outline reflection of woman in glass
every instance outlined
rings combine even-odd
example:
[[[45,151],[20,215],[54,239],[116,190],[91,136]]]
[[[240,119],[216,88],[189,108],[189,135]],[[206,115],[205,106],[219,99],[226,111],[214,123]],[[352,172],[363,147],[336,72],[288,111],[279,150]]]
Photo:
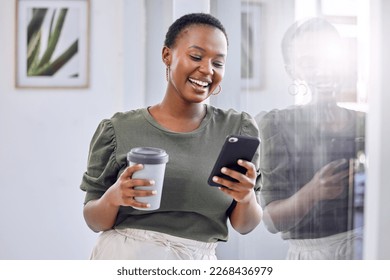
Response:
[[[363,149],[364,117],[363,113],[341,108],[337,104],[337,98],[342,80],[341,40],[335,28],[324,19],[314,18],[293,24],[287,31],[282,42],[282,47],[286,70],[297,86],[305,88],[312,95],[310,103],[281,110],[274,110],[266,114],[259,122],[262,141],[261,151],[262,193],[262,205],[264,209],[264,221],[271,232],[281,232],[282,239],[288,239],[290,246],[287,258],[292,259],[352,259],[354,252],[354,240],[359,237],[356,229],[359,225],[353,224],[352,199],[348,189],[349,169],[349,159],[356,157],[357,151]]]

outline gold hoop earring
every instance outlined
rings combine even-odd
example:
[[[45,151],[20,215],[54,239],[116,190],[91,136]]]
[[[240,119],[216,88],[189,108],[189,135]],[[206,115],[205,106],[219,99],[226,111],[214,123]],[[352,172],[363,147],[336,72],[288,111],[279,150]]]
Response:
[[[169,75],[170,67],[168,64],[166,67],[166,80],[168,83],[169,79]]]
[[[212,95],[218,95],[221,91],[222,89],[221,85],[218,85],[218,91],[217,92],[213,92]]]
[[[308,89],[306,85],[307,84],[305,84],[301,82],[293,81],[295,82],[288,87],[288,91],[290,95],[295,96],[299,94],[303,96],[307,94],[308,93]]]

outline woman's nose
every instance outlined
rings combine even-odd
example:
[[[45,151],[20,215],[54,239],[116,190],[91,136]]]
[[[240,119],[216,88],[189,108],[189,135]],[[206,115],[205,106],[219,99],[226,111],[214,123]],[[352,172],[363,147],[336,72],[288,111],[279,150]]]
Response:
[[[203,73],[205,74],[212,75],[213,75],[214,71],[213,68],[212,63],[208,61],[204,61],[201,65],[199,70]]]

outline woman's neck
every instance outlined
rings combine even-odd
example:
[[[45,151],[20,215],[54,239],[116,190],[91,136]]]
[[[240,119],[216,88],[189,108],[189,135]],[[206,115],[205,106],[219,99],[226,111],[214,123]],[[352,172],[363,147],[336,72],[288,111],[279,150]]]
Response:
[[[182,104],[176,104],[172,102],[166,102],[164,99],[162,102],[153,106],[149,107],[149,112],[154,119],[162,126],[169,130],[176,132],[190,132],[198,128],[205,117],[207,113],[207,107],[201,103],[197,103],[189,104],[185,106]]]
[[[310,87],[310,90],[312,94],[311,102],[309,103],[322,105],[327,106],[329,106],[333,105],[337,103],[337,99],[336,96],[338,91],[337,88],[320,88]]]
[[[199,119],[199,118],[203,119],[205,115],[206,111],[206,106],[201,103],[190,103],[180,102],[180,100],[172,100],[170,101],[165,99],[160,103],[154,106],[162,113],[169,115],[178,119]]]

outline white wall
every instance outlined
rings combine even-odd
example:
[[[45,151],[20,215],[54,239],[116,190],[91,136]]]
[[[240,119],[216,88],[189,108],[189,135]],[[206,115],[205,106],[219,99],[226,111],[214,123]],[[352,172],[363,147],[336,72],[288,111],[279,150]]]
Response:
[[[294,16],[295,8],[294,1],[278,0],[254,0],[261,4],[260,49],[260,68],[261,78],[260,86],[256,88],[242,89],[240,103],[243,108],[252,115],[256,115],[260,112],[264,111],[268,111],[275,108],[282,109],[294,103],[294,97],[288,94],[288,86],[292,83],[285,71],[281,50],[281,41],[284,34],[287,29],[295,20]]]
[[[82,210],[84,194],[79,188],[82,174],[85,170],[89,143],[93,132],[102,118],[110,117],[115,111],[122,110],[123,98],[123,12],[122,1],[93,0],[91,4],[91,28],[90,32],[91,46],[91,80],[89,89],[81,90],[22,90],[14,88],[14,61],[15,53],[14,36],[15,12],[14,1],[0,1],[0,95],[0,259],[88,259],[96,235],[86,227],[82,215]]]
[[[146,27],[145,2],[144,0],[136,0],[128,1],[124,0],[123,3],[123,38],[124,50],[123,50],[124,89],[123,98],[124,110],[128,110],[143,107],[145,106],[146,97],[145,93],[146,89],[146,79],[145,75],[146,71],[146,35],[145,37]]]
[[[390,127],[388,121],[390,118],[390,112],[388,109],[390,102],[388,75],[390,62],[390,56],[388,51],[390,47],[390,33],[388,28],[390,21],[388,16],[390,12],[390,3],[386,0],[370,0],[371,12],[371,30],[372,34],[371,41],[371,79],[369,101],[369,109],[367,130],[368,138],[368,161],[367,184],[365,203],[365,220],[364,259],[377,259],[390,260],[390,221],[389,216],[390,210],[389,197],[390,199],[389,177],[388,172],[390,153]]]

